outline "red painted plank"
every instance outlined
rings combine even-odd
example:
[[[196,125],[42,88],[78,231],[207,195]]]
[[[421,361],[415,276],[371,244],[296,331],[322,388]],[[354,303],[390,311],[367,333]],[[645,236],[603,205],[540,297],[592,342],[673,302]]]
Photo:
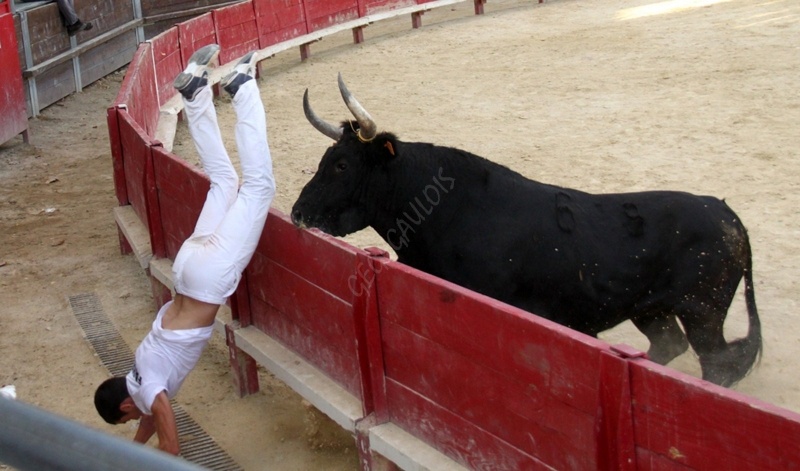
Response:
[[[637,449],[636,460],[638,470],[643,471],[688,471],[693,469],[659,455],[643,449]]]
[[[602,471],[632,471],[637,469],[631,400],[629,360],[608,352],[603,352],[600,357],[600,364],[601,382],[598,393],[598,412],[596,420],[596,424],[598,463],[597,470]]]
[[[362,378],[361,385],[362,409],[365,417],[373,413],[372,418],[378,423],[382,423],[388,420],[388,406],[386,397],[384,352],[382,344],[379,307],[377,297],[376,270],[381,270],[385,262],[389,260],[389,254],[379,249],[370,249],[369,254],[357,254],[357,276],[360,280],[353,306],[358,360]],[[357,440],[366,438],[359,434]]]
[[[316,31],[334,25],[358,18],[358,4],[357,0],[305,0],[308,27],[310,32]]]
[[[149,143],[143,130],[126,111],[120,110],[118,114],[119,133],[122,150],[123,173],[126,180],[125,184],[129,202],[140,220],[147,226],[148,221],[146,209],[145,192],[145,169],[149,151]]]
[[[386,378],[402,385],[477,427],[527,453],[538,456],[557,469],[567,469],[560,456],[582,456],[584,465],[593,465],[595,453],[594,416],[577,410],[562,403],[558,397],[552,397],[547,388],[547,378],[538,371],[532,371],[528,374],[516,374],[484,368],[461,355],[397,326],[383,324]],[[487,356],[493,356],[495,351],[482,352]],[[399,405],[390,402],[390,410]]]
[[[137,70],[136,79],[132,86],[136,88],[132,95],[135,99],[131,100],[128,104],[128,110],[136,120],[137,123],[143,127],[149,137],[154,136],[157,126],[160,111],[157,96],[157,89],[155,71],[152,56],[152,47],[143,50],[142,62]]]
[[[273,208],[270,212],[257,251],[301,277],[307,279],[351,305],[357,288],[353,270],[356,254],[364,252],[344,242],[315,230],[310,231],[297,228],[283,213]]]
[[[608,348],[604,343],[533,315],[397,263],[390,263],[378,276],[378,287],[383,322],[392,322],[459,353],[484,368],[506,372],[511,375],[529,375],[538,370],[547,380],[547,386],[554,396],[561,397],[566,404],[591,414],[596,412],[599,377],[598,364],[600,350]]]
[[[265,302],[303,328],[313,332],[325,343],[335,343],[342,347],[354,348],[354,339],[352,313],[352,306],[306,279],[302,278],[256,252],[247,269],[247,275],[250,281],[250,297]]]
[[[221,48],[219,59],[221,63],[226,63],[239,58],[252,50],[259,49],[259,36],[255,18],[255,14],[252,1],[246,1],[226,7],[213,10],[213,16],[218,42]]]
[[[210,184],[207,176],[198,169],[172,154],[161,147],[153,147],[155,181],[163,224],[162,225],[167,257],[174,259],[180,247],[184,241],[193,231],[207,194]]]
[[[158,193],[156,186],[154,171],[153,152],[153,144],[148,149],[145,170],[145,194],[147,214],[151,248],[153,256],[162,258],[166,256],[165,249],[164,234],[162,224],[163,219],[160,211]]]
[[[394,406],[391,411],[391,421],[458,462],[472,469],[489,471],[502,470],[550,470],[555,469],[536,457],[527,454],[477,427],[473,424],[450,412],[392,381],[387,381],[387,393],[389,400]],[[565,443],[563,450],[559,451],[562,461],[568,465],[557,469],[570,470],[594,469],[589,465],[585,465],[587,459],[583,456],[573,456],[569,443]]]
[[[259,37],[259,44],[262,49],[302,35],[307,34],[305,14],[302,0],[253,0]]]
[[[636,442],[638,446],[677,463],[698,470],[726,469],[734,470],[770,469],[781,470],[800,469],[800,415],[703,381],[648,362],[635,362],[631,364],[631,371]]]
[[[0,144],[5,142],[28,129],[26,99],[22,80],[13,15],[7,12],[7,4],[0,4],[6,6],[6,13],[0,14],[0,61],[3,65],[0,69],[0,113],[3,117],[0,121]]]
[[[153,50],[153,56],[155,65],[158,105],[162,105],[177,93],[172,84],[174,79],[183,68],[180,52],[180,39],[177,27],[172,27],[150,40]]]
[[[109,140],[112,159],[114,184],[117,200],[120,207],[129,203],[124,171],[123,154],[123,149],[120,140],[119,126],[117,113],[119,109],[115,106],[107,108],[107,125],[109,133]]]
[[[327,374],[356,396],[361,397],[361,390],[352,307],[354,292],[351,286],[358,250],[340,241],[317,232],[297,229],[282,212],[272,209],[257,249],[247,269],[248,285],[250,292],[251,321],[257,328],[274,336]]]
[[[155,72],[152,61],[152,46],[148,43],[142,43],[135,53],[117,97],[115,105],[124,105],[130,115],[143,129],[147,136],[153,136],[156,128],[159,114],[155,77]]]
[[[340,325],[334,329],[341,329],[341,338],[335,341],[321,338],[320,332],[308,329],[297,323],[287,314],[279,311],[267,303],[257,298],[251,298],[250,308],[253,325],[262,331],[268,333],[322,371],[356,397],[360,397],[360,377],[355,350],[355,344],[353,328]],[[318,327],[327,320],[326,316],[338,309],[335,305],[327,312],[315,312],[319,317],[315,325]]]
[[[213,12],[209,12],[178,24],[182,69],[186,66],[191,55],[198,49],[208,44],[217,43],[217,39],[213,16]]]

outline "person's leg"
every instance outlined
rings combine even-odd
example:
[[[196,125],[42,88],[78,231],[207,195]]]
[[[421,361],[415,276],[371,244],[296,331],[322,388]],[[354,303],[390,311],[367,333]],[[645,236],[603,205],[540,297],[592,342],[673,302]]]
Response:
[[[70,26],[76,24],[79,20],[74,8],[73,0],[56,0],[59,10],[64,18],[66,26]]]
[[[249,262],[257,246],[275,191],[275,182],[272,170],[272,161],[267,137],[266,116],[257,83],[254,79],[255,71],[255,57],[249,54],[242,59],[233,72],[235,81],[227,77],[221,82],[226,90],[233,95],[232,101],[237,118],[235,133],[243,180],[237,198],[212,238],[219,249],[224,252],[234,264],[237,271],[241,273]]]
[[[210,188],[196,225],[194,232],[191,237],[199,237],[211,235],[218,227],[236,198],[239,184],[238,176],[230,160],[227,152],[223,144],[213,100],[213,94],[210,86],[204,86],[191,101],[184,99],[185,110],[191,137],[200,156],[203,168],[211,182]]]
[[[214,232],[235,199],[238,188],[238,176],[231,163],[221,137],[211,89],[208,85],[207,67],[218,57],[220,47],[215,44],[209,44],[195,51],[190,58],[186,67],[174,80],[173,85],[183,97],[184,108],[191,137],[200,157],[203,168],[210,180],[210,187],[194,231],[189,239],[207,236]]]

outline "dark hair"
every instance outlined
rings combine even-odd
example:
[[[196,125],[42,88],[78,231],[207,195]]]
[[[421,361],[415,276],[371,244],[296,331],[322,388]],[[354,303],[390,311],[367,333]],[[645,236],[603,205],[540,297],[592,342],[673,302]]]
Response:
[[[126,377],[112,377],[105,381],[97,388],[94,399],[95,406],[100,416],[109,424],[117,424],[124,414],[120,409],[120,405],[126,398],[130,397],[127,387]]]

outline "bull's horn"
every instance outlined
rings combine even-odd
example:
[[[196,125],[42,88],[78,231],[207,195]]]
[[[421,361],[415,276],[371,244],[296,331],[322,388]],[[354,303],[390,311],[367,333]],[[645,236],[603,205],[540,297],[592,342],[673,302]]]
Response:
[[[351,94],[344,83],[340,72],[338,78],[339,88],[346,105],[356,119],[359,125],[358,137],[363,142],[369,142],[377,135],[377,127],[369,114]]]
[[[323,134],[332,139],[338,141],[342,135],[343,129],[326,122],[317,116],[315,112],[311,109],[308,98],[308,90],[306,88],[303,99],[303,107],[306,118],[312,125],[312,126]]]

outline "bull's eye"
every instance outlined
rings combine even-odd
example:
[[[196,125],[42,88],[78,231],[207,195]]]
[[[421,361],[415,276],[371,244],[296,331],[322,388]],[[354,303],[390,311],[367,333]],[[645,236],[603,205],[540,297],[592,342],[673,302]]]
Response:
[[[337,173],[340,173],[345,171],[348,167],[348,165],[346,161],[340,161],[335,165],[335,169]]]

